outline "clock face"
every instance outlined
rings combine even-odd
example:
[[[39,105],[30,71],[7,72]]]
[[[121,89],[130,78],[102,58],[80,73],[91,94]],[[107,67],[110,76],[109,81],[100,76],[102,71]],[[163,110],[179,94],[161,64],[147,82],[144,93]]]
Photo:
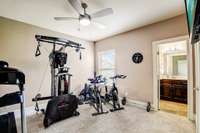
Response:
[[[132,61],[137,64],[141,63],[143,60],[143,55],[142,54],[137,52],[138,53],[135,53],[132,57]]]

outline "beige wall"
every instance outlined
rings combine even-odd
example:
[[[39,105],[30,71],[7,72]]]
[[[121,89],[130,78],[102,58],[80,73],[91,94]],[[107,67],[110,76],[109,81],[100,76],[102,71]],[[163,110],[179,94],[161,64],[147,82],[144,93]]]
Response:
[[[36,58],[34,55],[37,43],[34,38],[34,34],[39,34],[55,36],[67,38],[71,40],[77,41],[83,44],[87,48],[83,52],[83,58],[80,62],[79,55],[74,52],[74,50],[68,49],[68,63],[71,68],[70,72],[73,74],[72,83],[73,88],[77,90],[86,81],[88,77],[92,75],[94,66],[94,58],[97,58],[97,53],[104,50],[115,49],[116,51],[116,71],[120,74],[124,74],[128,76],[128,78],[119,82],[120,88],[125,88],[128,92],[128,97],[134,100],[145,101],[152,101],[153,89],[152,53],[152,42],[155,41],[173,37],[181,36],[187,34],[187,28],[185,15],[182,15],[163,22],[158,23],[147,26],[118,35],[96,42],[95,49],[95,56],[94,53],[94,47],[92,43],[66,35],[55,32],[19,22],[6,19],[0,17],[0,60],[7,60],[11,66],[16,67],[22,70],[26,75],[26,86],[27,106],[33,105],[31,99],[38,91],[45,69],[47,68],[44,82],[42,85],[40,93],[44,95],[50,94],[50,71],[48,63],[48,52],[46,52],[45,48],[50,52],[51,47],[48,45],[43,46],[44,48],[41,48],[42,55]],[[144,57],[144,61],[140,64],[134,64],[131,59],[134,52],[139,52],[143,53]],[[8,86],[0,86],[0,95],[2,95],[9,91]],[[97,69],[99,64],[95,64]]]
[[[72,82],[72,89],[79,89],[81,85],[85,83],[88,77],[92,75],[94,70],[94,48],[93,43],[84,41],[77,38],[62,34],[51,31],[34,26],[11,20],[0,17],[0,60],[4,60],[8,61],[11,66],[18,68],[24,72],[26,76],[26,84],[25,86],[26,90],[25,95],[26,93],[26,102],[28,106],[34,105],[31,100],[35,95],[36,93],[40,92],[44,96],[50,94],[50,71],[48,59],[48,56],[51,49],[51,44],[44,44],[41,48],[42,55],[37,58],[34,56],[37,44],[34,37],[36,33],[37,34],[47,35],[61,37],[65,38],[81,43],[86,49],[82,51],[82,60],[79,60],[79,55],[72,49],[68,49],[68,61],[69,67],[71,67],[70,71],[73,75]],[[10,86],[0,86],[0,96],[10,91]],[[41,87],[41,91],[38,91],[40,85],[45,71],[46,70],[45,80]],[[17,89],[14,85],[12,88]]]
[[[120,88],[124,88],[128,90],[128,97],[133,100],[144,101],[144,102],[148,101],[152,102],[153,96],[153,70],[152,65],[153,67],[152,60],[152,42],[155,41],[175,37],[185,35],[187,34],[187,27],[185,14],[177,17],[161,22],[147,26],[118,35],[96,42],[95,48],[96,56],[99,54],[97,53],[104,50],[115,49],[116,51],[116,69],[117,73],[127,75],[127,79],[120,81],[119,84]],[[131,59],[134,52],[141,52],[145,58],[141,64],[134,64]],[[98,64],[96,64],[96,68],[98,69]]]

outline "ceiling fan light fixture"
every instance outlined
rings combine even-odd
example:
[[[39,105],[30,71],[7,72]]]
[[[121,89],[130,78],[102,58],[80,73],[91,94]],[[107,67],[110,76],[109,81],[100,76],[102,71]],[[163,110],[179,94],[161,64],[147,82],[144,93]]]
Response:
[[[76,21],[78,20],[79,22],[79,27],[82,26],[90,26],[88,25],[92,24],[96,26],[101,29],[105,29],[106,28],[104,24],[94,22],[93,19],[102,17],[107,16],[111,14],[113,14],[113,9],[111,8],[106,8],[91,14],[88,14],[86,10],[88,6],[87,3],[86,3],[81,0],[68,0],[69,4],[75,9],[79,16],[75,18],[73,17],[55,17],[54,19],[58,21],[77,20]]]
[[[89,18],[85,17],[86,18],[81,18],[80,20],[80,24],[84,26],[87,26],[91,24],[91,22]]]

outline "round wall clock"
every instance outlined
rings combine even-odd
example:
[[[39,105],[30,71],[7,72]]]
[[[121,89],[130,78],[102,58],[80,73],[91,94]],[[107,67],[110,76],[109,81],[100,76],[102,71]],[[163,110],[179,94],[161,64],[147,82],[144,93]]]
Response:
[[[141,53],[137,52],[138,53],[133,54],[132,59],[133,62],[137,64],[141,63],[143,60],[143,55]]]

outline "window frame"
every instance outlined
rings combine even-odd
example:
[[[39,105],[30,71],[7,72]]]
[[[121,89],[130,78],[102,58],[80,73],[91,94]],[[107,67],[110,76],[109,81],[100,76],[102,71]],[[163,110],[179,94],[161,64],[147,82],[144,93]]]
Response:
[[[97,58],[98,62],[98,66],[97,73],[99,74],[103,71],[107,71],[111,70],[109,71],[113,70],[114,74],[113,77],[116,73],[116,53],[115,49],[108,49],[110,50],[106,50],[98,52],[98,57]],[[102,56],[107,53],[109,53],[112,52],[114,53],[113,68],[102,68]]]

